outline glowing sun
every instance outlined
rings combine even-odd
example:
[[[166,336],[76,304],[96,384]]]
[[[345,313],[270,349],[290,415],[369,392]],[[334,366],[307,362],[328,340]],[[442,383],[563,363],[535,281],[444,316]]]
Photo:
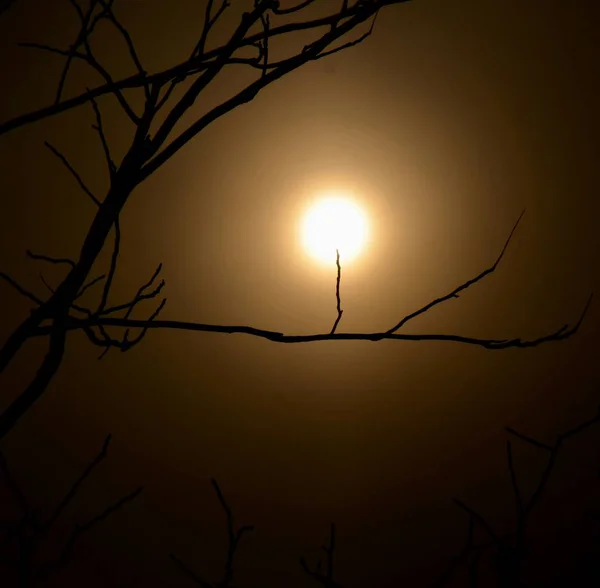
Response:
[[[317,260],[326,263],[330,263],[336,259],[336,248],[340,253],[340,258],[345,261],[349,260],[357,256],[364,247],[367,230],[367,225],[365,216],[361,209],[351,200],[347,198],[334,196],[336,197],[325,197],[315,202],[308,210],[303,218],[301,234],[304,247],[309,254]]]

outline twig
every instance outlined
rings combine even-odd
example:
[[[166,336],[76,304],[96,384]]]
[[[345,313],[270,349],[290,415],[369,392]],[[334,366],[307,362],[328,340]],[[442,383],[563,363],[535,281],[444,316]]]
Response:
[[[105,279],[107,277],[103,274],[91,280],[82,286],[82,287],[75,298],[75,300],[76,300],[82,297],[85,293],[85,292],[96,284]]]
[[[100,206],[100,202],[97,198],[86,185],[83,181],[81,177],[76,171],[65,156],[53,146],[49,142],[45,141],[44,144],[63,164],[73,176],[76,180],[81,188],[97,206]]]
[[[15,280],[10,276],[4,272],[0,272],[0,279],[4,280],[22,295],[27,298],[34,302],[39,306],[43,305],[43,301],[33,294],[24,288]]]
[[[235,555],[240,541],[244,533],[254,530],[254,526],[250,525],[243,525],[236,530],[234,526],[234,520],[231,508],[225,499],[219,486],[215,479],[210,479],[219,501],[226,515],[226,522],[228,542],[227,554],[225,563],[223,576],[221,580],[213,585],[203,579],[193,571],[173,553],[169,554],[171,558],[187,576],[203,588],[229,588],[233,579],[234,568],[233,567]]]
[[[124,496],[108,507],[102,512],[85,523],[77,526],[71,534],[62,552],[57,561],[46,570],[46,573],[52,569],[62,566],[66,564],[75,545],[80,536],[89,531],[98,524],[107,519],[110,515],[119,510],[128,503],[138,497],[143,490],[142,486],[132,492]]]
[[[116,167],[112,159],[106,137],[104,133],[101,112],[95,99],[92,98],[90,101],[96,117],[96,124],[91,127],[96,130],[99,136],[109,171],[109,177],[112,179],[116,171]]]
[[[481,280],[490,274],[494,272],[503,257],[506,250],[519,223],[525,212],[524,209],[518,218],[511,231],[499,255],[493,265],[489,267],[473,278],[465,282],[446,295],[436,299],[414,312],[406,316],[387,332],[391,334],[397,331],[408,322],[414,318],[425,313],[433,307],[446,301],[452,298],[458,298],[460,293]]]
[[[126,44],[130,56],[140,76],[146,77],[147,73],[143,67],[140,60],[129,32],[115,16],[112,7],[112,0],[107,3],[106,0],[97,0],[103,7],[106,17],[122,36]],[[148,84],[144,84],[143,87],[145,95],[147,101],[150,100],[150,90]]]
[[[57,506],[44,525],[48,528],[52,526],[71,501],[75,496],[79,488],[82,484],[99,464],[102,461],[106,458],[109,444],[111,439],[110,433],[105,439],[102,449],[96,457],[88,464],[83,472],[75,481],[67,493]]]
[[[322,572],[322,567],[321,560],[319,559],[314,569],[310,569],[304,558],[300,558],[300,564],[305,573],[319,583],[328,588],[342,588],[333,578],[333,557],[335,550],[335,524],[331,522],[330,531],[329,544],[322,546],[322,550],[325,552],[326,556],[325,573]]]
[[[127,89],[142,87],[146,84],[157,84],[164,85],[176,78],[181,79],[197,73],[199,69],[208,67],[206,62],[215,58],[223,52],[225,46],[219,46],[196,59],[189,60],[148,76],[142,76],[138,73],[119,80],[108,82],[76,96],[26,114],[22,115],[0,124],[0,135],[23,126],[72,109],[87,103],[93,98]],[[300,22],[288,23],[270,29],[270,39],[279,36],[305,30],[311,30],[330,25],[340,20],[340,14],[336,12],[323,17]],[[350,8],[342,16],[349,19],[354,16],[353,27],[365,21],[377,11],[381,6],[395,4],[402,4],[411,0],[398,0],[394,2],[360,3]],[[249,35],[239,42],[239,48],[254,46],[263,36],[262,30],[260,33]],[[283,14],[281,9],[275,13]]]
[[[340,289],[341,272],[340,259],[339,249],[336,249],[336,264],[337,268],[336,291],[336,297],[337,317],[329,334],[334,334],[339,323],[342,317],[343,311],[341,308]]]
[[[36,254],[29,250],[26,250],[26,255],[33,260],[37,260],[44,261],[57,265],[64,264],[68,265],[72,268],[76,267],[75,266],[75,262],[73,260],[66,258],[57,258],[45,255],[40,254]]]

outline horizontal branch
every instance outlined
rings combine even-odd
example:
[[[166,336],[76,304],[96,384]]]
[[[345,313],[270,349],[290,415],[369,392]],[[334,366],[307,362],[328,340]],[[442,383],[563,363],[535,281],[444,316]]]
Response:
[[[573,326],[565,325],[552,333],[533,339],[489,339],[470,337],[453,334],[413,334],[382,332],[364,333],[328,333],[297,335],[287,335],[281,332],[267,330],[241,325],[220,325],[172,320],[147,320],[112,317],[92,317],[84,319],[69,317],[64,325],[67,331],[97,327],[120,327],[128,329],[173,329],[230,334],[246,334],[279,343],[307,343],[321,341],[380,341],[384,340],[403,341],[440,341],[454,342],[482,347],[490,350],[534,347],[547,342],[567,339],[577,332],[589,307],[592,297],[590,296],[578,321]],[[32,336],[45,336],[51,333],[52,325],[38,327]]]

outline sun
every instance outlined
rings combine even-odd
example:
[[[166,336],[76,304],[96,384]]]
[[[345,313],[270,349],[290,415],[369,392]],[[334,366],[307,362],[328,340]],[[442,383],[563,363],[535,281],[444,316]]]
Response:
[[[336,250],[338,250],[343,261],[347,261],[356,257],[364,247],[367,233],[367,224],[365,215],[358,205],[354,203],[351,199],[340,196],[332,196],[319,199],[308,209],[302,221],[301,234],[303,245],[309,255],[320,262],[329,263],[336,260]]]

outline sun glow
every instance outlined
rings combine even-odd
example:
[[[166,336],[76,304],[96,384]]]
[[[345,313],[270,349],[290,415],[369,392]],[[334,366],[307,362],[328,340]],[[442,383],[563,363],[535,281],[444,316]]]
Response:
[[[365,215],[357,205],[350,199],[338,196],[331,196],[317,200],[308,210],[303,219],[301,232],[303,244],[308,254],[315,259],[324,263],[330,263],[336,259],[336,249],[340,251],[340,258],[345,261],[355,258],[364,247],[367,231],[367,225]]]

